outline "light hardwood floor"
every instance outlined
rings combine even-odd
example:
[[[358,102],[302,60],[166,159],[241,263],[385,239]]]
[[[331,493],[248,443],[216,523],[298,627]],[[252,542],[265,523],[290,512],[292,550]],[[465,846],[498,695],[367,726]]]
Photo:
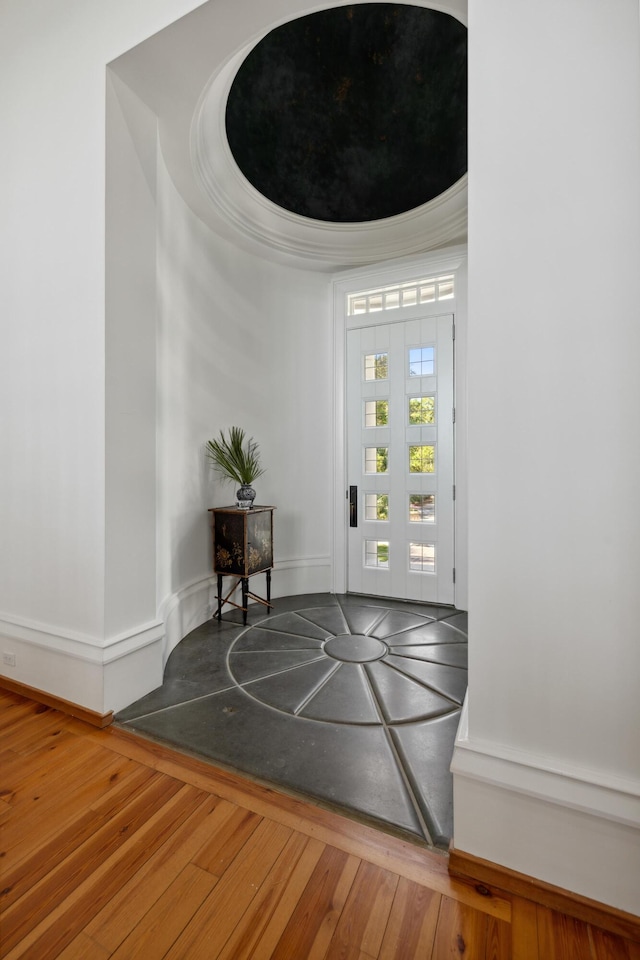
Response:
[[[287,960],[481,960],[640,960],[640,946],[512,895],[483,895],[472,885],[450,878],[445,857],[176,752],[111,728],[100,730],[15,694],[0,691],[0,856],[1,880],[0,957],[79,960],[179,958]]]

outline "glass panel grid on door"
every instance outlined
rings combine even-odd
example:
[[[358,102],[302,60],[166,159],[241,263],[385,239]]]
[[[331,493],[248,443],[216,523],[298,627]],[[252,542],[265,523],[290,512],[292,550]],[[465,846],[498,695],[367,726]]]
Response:
[[[446,315],[352,329],[347,333],[347,438],[348,484],[358,486],[358,526],[349,529],[348,586],[349,591],[441,603],[453,603],[453,317]]]

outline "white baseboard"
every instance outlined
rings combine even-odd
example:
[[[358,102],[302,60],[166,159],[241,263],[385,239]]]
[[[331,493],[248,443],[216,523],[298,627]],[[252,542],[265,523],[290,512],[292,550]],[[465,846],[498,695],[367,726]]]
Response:
[[[500,745],[475,741],[469,737],[465,704],[451,766],[454,780],[454,844],[457,849],[631,913],[640,913],[640,886],[637,881],[640,861],[640,783],[566,765],[561,770],[551,760]]]
[[[137,696],[142,684],[145,693],[162,682],[161,655],[164,627],[160,621],[145,624],[100,643],[94,638],[71,632],[62,632],[51,626],[5,616],[0,619],[0,646],[3,653],[13,657],[14,664],[2,662],[0,670],[3,676],[101,714],[121,708]]]
[[[212,617],[215,607],[215,577],[211,575],[193,581],[165,598],[160,605],[160,615],[164,623],[164,637],[162,655],[162,670],[171,652],[186,635]]]
[[[292,559],[278,560],[274,568],[272,579],[272,597],[298,596],[303,594],[326,593],[330,592],[332,579],[331,560],[329,555]]]
[[[158,619],[102,641],[95,638],[20,619],[0,616],[0,651],[14,657],[15,665],[0,663],[0,675],[102,714],[112,711],[117,712],[162,684],[164,668],[171,652],[184,637],[211,617],[216,609],[216,576],[208,575],[191,582],[164,599],[160,606]],[[272,575],[272,598],[329,591],[330,559],[323,556],[278,561]],[[250,582],[255,593],[265,595],[264,577],[257,576]]]

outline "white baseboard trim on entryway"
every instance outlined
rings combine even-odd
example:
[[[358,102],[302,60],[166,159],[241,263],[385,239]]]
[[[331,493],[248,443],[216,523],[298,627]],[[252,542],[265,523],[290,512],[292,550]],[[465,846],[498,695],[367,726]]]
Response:
[[[183,638],[214,615],[217,609],[217,575],[211,574],[192,581],[164,599],[160,606],[160,615],[164,623],[163,669],[171,652]],[[331,573],[331,563],[329,555],[320,556],[277,560],[272,571],[271,588],[271,599],[309,593],[330,593]],[[266,597],[266,575],[258,574],[251,578],[251,589],[259,596]],[[229,578],[225,578],[222,585],[230,583]]]
[[[451,766],[454,782],[454,845],[460,850],[631,913],[640,913],[640,891],[637,880],[640,857],[640,783],[584,769],[566,763],[561,770],[553,759],[536,756],[502,745],[476,741],[469,737],[467,707],[465,703]]]
[[[160,605],[158,619],[104,640],[60,630],[53,626],[0,616],[0,646],[9,663],[0,663],[0,676],[102,715],[123,709],[162,684],[164,669],[170,653],[185,636],[212,617],[216,610],[217,578],[212,574],[197,578],[166,597]],[[287,559],[277,562],[272,573],[272,598],[309,593],[329,592],[331,573],[330,558],[326,556]],[[251,580],[253,590],[260,596],[266,596],[265,575],[258,575]]]
[[[164,626],[160,620],[138,626],[103,641],[73,632],[62,631],[49,625],[5,617],[0,618],[0,641],[3,653],[13,658],[13,664],[3,662],[1,674],[9,680],[38,690],[101,715],[120,709],[162,682],[161,654]]]

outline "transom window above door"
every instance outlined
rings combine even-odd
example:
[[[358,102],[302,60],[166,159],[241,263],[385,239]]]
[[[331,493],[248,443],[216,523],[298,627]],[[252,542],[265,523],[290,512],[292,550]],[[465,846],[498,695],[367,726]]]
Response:
[[[453,299],[455,295],[454,275],[445,275],[371,290],[347,296],[347,312],[349,316],[399,309],[403,307],[411,307],[443,300]]]

